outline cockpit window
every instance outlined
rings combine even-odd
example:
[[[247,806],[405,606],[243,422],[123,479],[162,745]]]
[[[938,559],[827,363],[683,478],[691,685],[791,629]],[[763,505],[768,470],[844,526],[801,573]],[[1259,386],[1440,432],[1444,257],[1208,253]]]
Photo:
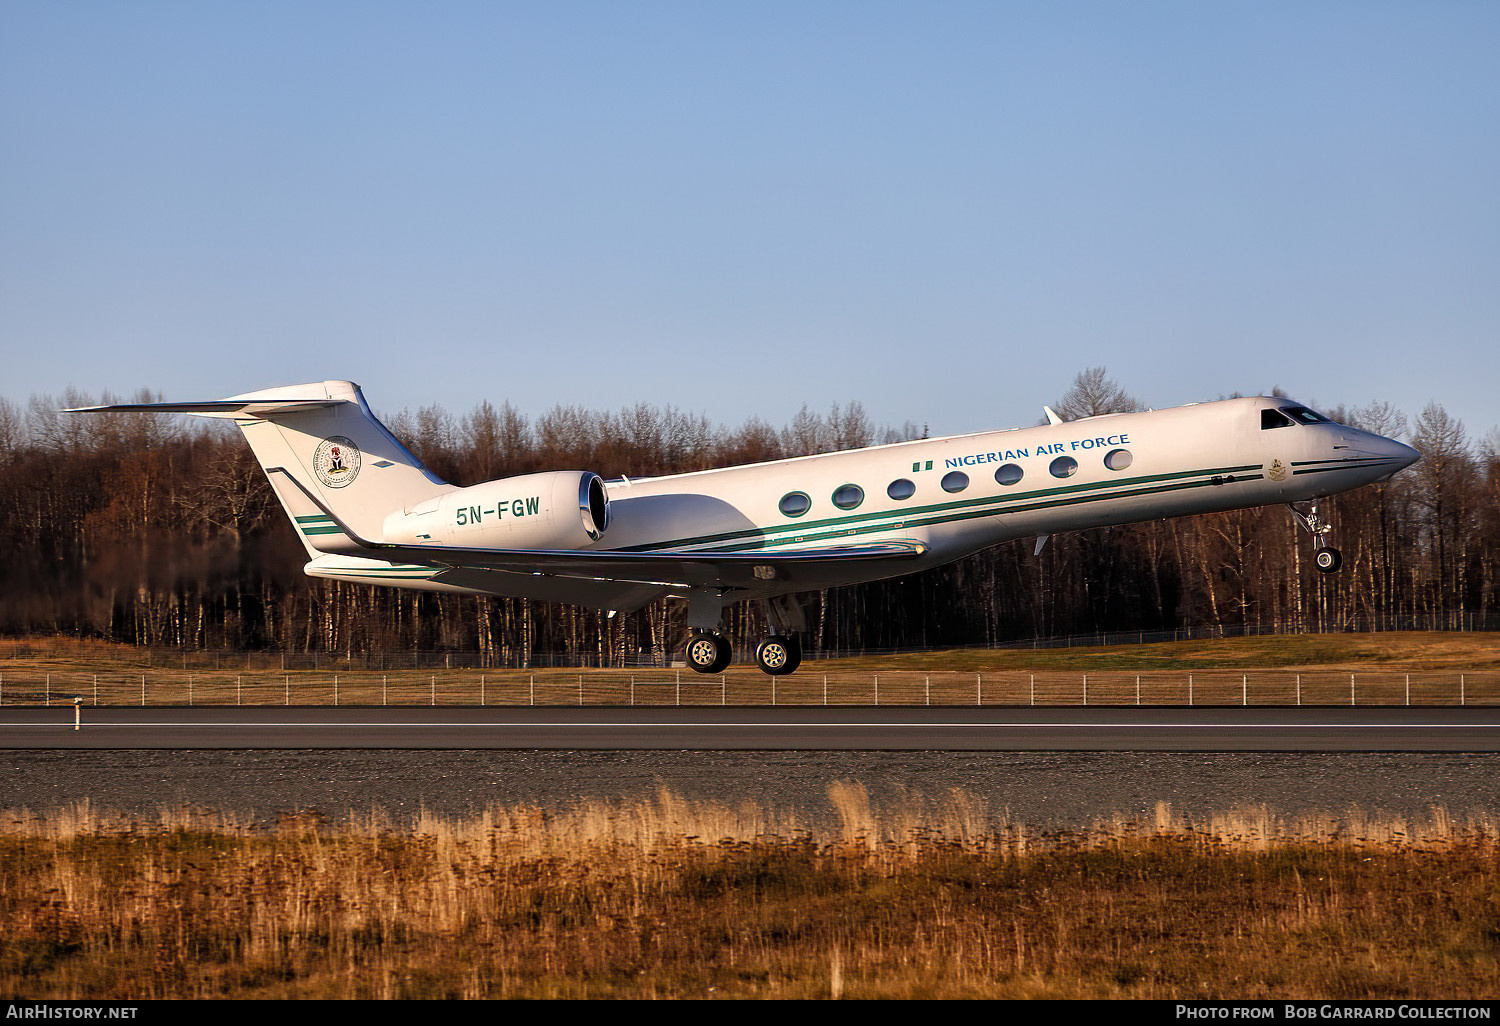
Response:
[[[1261,425],[1262,430],[1294,426],[1294,422],[1279,410],[1267,408],[1262,410]]]
[[[1299,407],[1286,407],[1280,411],[1299,423],[1304,424],[1328,423],[1332,422],[1328,418],[1310,409]]]

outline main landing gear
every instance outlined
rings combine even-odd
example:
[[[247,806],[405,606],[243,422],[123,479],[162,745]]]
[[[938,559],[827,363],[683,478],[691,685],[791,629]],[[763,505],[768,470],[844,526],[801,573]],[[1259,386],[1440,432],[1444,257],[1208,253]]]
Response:
[[[732,645],[719,629],[724,604],[722,594],[709,588],[695,588],[688,593],[687,624],[691,632],[685,651],[685,661],[690,668],[701,674],[721,673],[733,659]],[[807,630],[805,615],[792,596],[777,596],[763,601],[767,619],[774,631],[757,645],[755,655],[757,666],[768,675],[779,676],[790,674],[800,666],[802,654],[798,636]]]
[[[728,666],[732,658],[732,647],[729,640],[720,635],[706,632],[695,632],[688,642],[685,655],[687,664],[695,671],[705,674],[719,673]]]
[[[799,642],[795,636],[770,635],[757,646],[756,653],[757,664],[765,673],[775,676],[790,674],[800,666],[802,656]]]
[[[704,674],[721,673],[732,661],[732,646],[726,637],[709,631],[696,631],[690,639],[685,650],[686,662],[691,669]],[[800,666],[802,657],[800,645],[795,636],[771,635],[758,644],[755,654],[757,664],[764,673],[775,676],[790,674]]]
[[[1315,542],[1314,561],[1318,570],[1324,573],[1335,573],[1342,567],[1342,557],[1339,549],[1323,542],[1324,538],[1332,531],[1332,527],[1320,516],[1317,499],[1310,502],[1308,512],[1303,512],[1293,503],[1288,503],[1288,507],[1302,527],[1313,535]]]

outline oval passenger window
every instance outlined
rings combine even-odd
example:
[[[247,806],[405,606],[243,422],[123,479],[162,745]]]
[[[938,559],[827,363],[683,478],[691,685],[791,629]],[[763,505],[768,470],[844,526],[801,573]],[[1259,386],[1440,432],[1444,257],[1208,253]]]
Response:
[[[997,469],[994,476],[997,483],[1007,486],[1013,485],[1019,482],[1023,476],[1022,468],[1018,464],[1011,463],[1004,465]]]
[[[832,500],[834,505],[840,509],[849,510],[855,508],[862,502],[864,495],[862,488],[853,484],[847,484],[840,487],[833,493]]]

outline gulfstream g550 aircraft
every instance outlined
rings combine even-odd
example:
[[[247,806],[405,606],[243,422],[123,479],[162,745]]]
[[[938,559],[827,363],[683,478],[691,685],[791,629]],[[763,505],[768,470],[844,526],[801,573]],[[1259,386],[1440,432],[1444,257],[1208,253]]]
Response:
[[[718,631],[725,604],[764,600],[776,631],[757,647],[757,662],[767,674],[790,673],[800,663],[798,593],[914,573],[1016,537],[1035,536],[1040,548],[1053,533],[1286,502],[1317,542],[1316,565],[1330,573],[1341,563],[1316,500],[1390,477],[1420,456],[1398,441],[1340,425],[1285,398],[1239,398],[1162,410],[1062,421],[1049,408],[1046,426],[915,441],[651,479],[607,481],[585,470],[553,471],[458,488],[435,477],[374,417],[357,385],[333,380],[270,389],[211,402],[113,405],[74,411],[184,413],[232,420],[241,428],[308,551],[307,575],[454,593],[507,595],[629,612],[665,595],[687,598],[687,662],[699,672],[718,672],[731,661],[731,645]]]

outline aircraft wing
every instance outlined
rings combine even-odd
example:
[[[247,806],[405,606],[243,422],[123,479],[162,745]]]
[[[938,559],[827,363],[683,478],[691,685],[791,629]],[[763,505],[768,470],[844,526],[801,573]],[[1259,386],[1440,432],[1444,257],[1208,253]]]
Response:
[[[914,541],[787,550],[631,552],[604,550],[471,549],[440,546],[417,546],[362,542],[360,555],[392,562],[459,570],[486,570],[592,580],[625,582],[670,587],[715,586],[755,586],[773,582],[818,581],[835,565],[866,561],[913,560],[926,553],[926,545]]]

